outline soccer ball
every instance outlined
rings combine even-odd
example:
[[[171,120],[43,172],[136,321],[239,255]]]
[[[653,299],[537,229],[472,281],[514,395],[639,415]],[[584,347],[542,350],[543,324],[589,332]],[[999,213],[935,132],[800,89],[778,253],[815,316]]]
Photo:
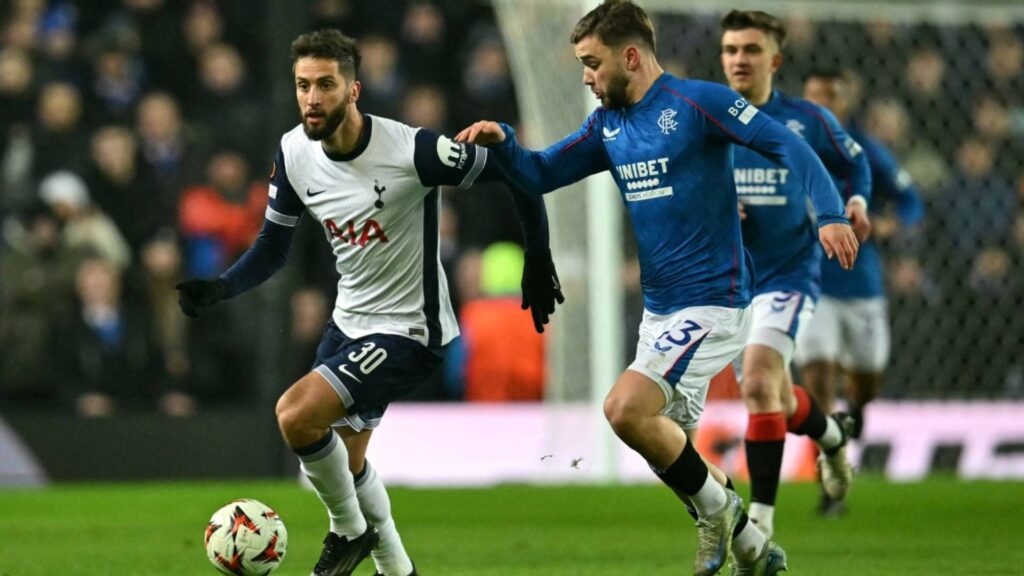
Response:
[[[279,566],[285,554],[287,543],[287,532],[283,522],[274,510],[260,502],[252,499],[241,499],[230,502],[215,512],[206,527],[204,539],[207,555],[211,563],[222,573],[237,576],[266,576]]]

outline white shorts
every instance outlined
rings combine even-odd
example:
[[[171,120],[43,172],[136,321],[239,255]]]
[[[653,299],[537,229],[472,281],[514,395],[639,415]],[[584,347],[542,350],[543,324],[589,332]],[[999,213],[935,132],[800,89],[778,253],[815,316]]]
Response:
[[[752,303],[753,318],[751,330],[746,345],[756,344],[766,346],[775,350],[781,355],[784,361],[784,366],[788,366],[793,356],[796,340],[810,321],[814,314],[815,304],[813,299],[804,293],[796,292],[773,291],[755,296]]]
[[[837,362],[847,369],[865,372],[882,372],[888,363],[890,351],[890,335],[886,300],[882,298],[840,300],[823,296],[818,304],[814,316],[798,337],[794,360],[801,365],[816,361]]]
[[[686,430],[697,428],[701,416],[710,380],[735,358],[743,349],[750,329],[752,316],[750,307],[741,309],[712,306],[686,308],[669,315],[657,315],[645,310],[640,327],[636,358],[628,368],[653,380],[665,393],[666,405],[662,412]]]

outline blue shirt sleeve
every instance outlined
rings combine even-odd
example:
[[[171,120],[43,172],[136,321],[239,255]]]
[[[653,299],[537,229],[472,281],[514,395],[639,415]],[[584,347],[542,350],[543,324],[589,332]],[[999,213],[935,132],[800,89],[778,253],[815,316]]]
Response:
[[[693,82],[693,90],[684,95],[668,89],[672,93],[698,110],[704,118],[705,135],[710,139],[724,141],[747,146],[771,119],[739,94],[726,86],[710,82]]]
[[[924,215],[924,206],[909,174],[898,163],[895,157],[880,143],[866,139],[861,139],[872,170],[873,190],[883,197],[894,199],[896,203],[897,214],[901,222],[907,226],[912,226],[920,222]]]
[[[579,130],[541,151],[528,150],[519,145],[513,128],[505,124],[501,124],[506,137],[502,143],[492,147],[499,165],[508,178],[516,183],[518,189],[525,193],[538,196],[578,181],[588,176],[608,169],[608,164],[599,135],[599,109],[590,115]]]
[[[867,157],[859,143],[843,129],[834,115],[827,109],[807,102],[806,105],[812,107],[808,110],[820,123],[820,134],[811,145],[830,173],[836,177],[838,187],[843,200],[848,200],[854,196],[861,195],[870,205],[872,192],[871,170]]]
[[[226,283],[228,299],[264,282],[284,266],[295,230],[305,207],[291,186],[286,173],[283,152],[280,147],[271,174],[269,190],[269,200],[264,223],[259,235],[251,247],[227,270],[219,277]]]
[[[772,120],[765,124],[748,144],[749,147],[789,168],[800,180],[812,199],[817,215],[818,226],[834,223],[848,223],[845,213],[845,207],[832,179],[821,160],[804,140],[776,121]]]

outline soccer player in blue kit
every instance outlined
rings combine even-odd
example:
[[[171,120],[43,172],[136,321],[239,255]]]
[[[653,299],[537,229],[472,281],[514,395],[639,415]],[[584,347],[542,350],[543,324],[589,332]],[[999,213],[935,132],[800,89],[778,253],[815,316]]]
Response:
[[[785,552],[747,521],[740,498],[729,488],[720,470],[710,470],[692,443],[703,407],[709,381],[741,351],[750,327],[751,265],[741,237],[732,163],[733,144],[752,147],[790,167],[793,177],[814,194],[836,194],[834,184],[820,161],[803,141],[728,88],[712,83],[678,79],[664,72],[656,59],[654,31],[647,14],[631,1],[607,1],[581,18],[570,38],[583,69],[583,81],[602,103],[576,132],[540,152],[521,148],[510,126],[481,120],[457,134],[456,140],[490,146],[502,168],[525,193],[547,193],[600,171],[610,170],[633,221],[638,246],[645,306],[636,359],[619,377],[604,402],[605,416],[619,438],[642,456],[665,484],[688,499],[699,515],[695,575],[717,574],[733,550],[738,569],[757,574],[774,574],[786,568]],[[841,210],[818,215],[819,237],[828,254],[851,268],[857,252],[857,240]]]
[[[744,243],[752,255],[755,271],[752,327],[742,360],[741,392],[749,413],[745,448],[752,489],[748,516],[769,538],[773,533],[773,518],[787,431],[811,437],[818,444],[823,490],[838,501],[844,497],[852,476],[845,449],[850,421],[846,414],[826,416],[803,388],[793,386],[790,369],[795,343],[810,320],[820,294],[821,258],[805,196],[810,194],[816,214],[842,213],[844,204],[838,193],[818,194],[791,178],[790,170],[750,148],[736,148],[734,156],[734,172],[743,219],[742,228]],[[866,236],[870,226],[865,210],[870,191],[870,170],[858,143],[846,134],[829,111],[804,100],[788,96],[773,88],[773,75],[782,63],[786,30],[780,20],[764,12],[733,10],[722,19],[721,61],[729,86],[808,143],[826,166],[845,199],[846,213],[857,231]],[[837,268],[837,275],[848,274]]]
[[[358,109],[360,52],[354,41],[333,29],[300,35],[291,46],[296,97],[303,122],[282,136],[270,180],[268,205],[262,231],[250,249],[219,278],[189,280],[178,285],[180,306],[187,315],[196,316],[198,308],[239,294],[265,281],[284,265],[296,225],[304,214],[315,219],[333,249],[339,280],[335,307],[320,344],[313,369],[284,392],[275,407],[279,428],[328,513],[331,526],[312,576],[349,576],[362,560],[372,554],[379,576],[408,576],[417,574],[396,529],[386,488],[366,457],[371,434],[379,424],[388,404],[430,376],[441,364],[443,347],[459,333],[439,255],[439,185],[468,187],[478,180],[505,180],[488,150],[384,118],[362,114]],[[514,194],[526,238],[526,260],[523,277],[523,302],[530,307],[535,327],[539,332],[562,297],[548,247],[547,216],[540,198]]]
[[[824,409],[831,407],[835,396],[834,385],[839,364],[844,367],[849,412],[853,419],[852,438],[859,438],[863,428],[865,405],[876,397],[882,385],[885,366],[888,362],[890,342],[887,304],[884,291],[882,260],[876,243],[867,241],[862,247],[856,266],[849,272],[837,270],[830,261],[822,261],[822,296],[818,311],[801,336],[796,357],[805,384]],[[909,175],[881,143],[851,126],[847,130],[863,147],[872,172],[872,209],[877,210],[894,204],[896,215],[903,226],[912,227],[923,219],[924,207]],[[838,71],[820,70],[810,73],[805,80],[804,97],[831,110],[841,122],[847,123],[850,109],[847,80]],[[820,509],[823,514],[842,513],[844,506],[824,493]]]

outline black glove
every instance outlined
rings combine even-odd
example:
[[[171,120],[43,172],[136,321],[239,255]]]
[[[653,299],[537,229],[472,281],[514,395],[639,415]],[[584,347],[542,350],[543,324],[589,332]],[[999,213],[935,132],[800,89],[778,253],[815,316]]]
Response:
[[[191,317],[198,317],[197,307],[211,305],[225,298],[227,294],[227,284],[219,278],[214,280],[194,279],[179,283],[175,287],[179,292],[179,306],[185,314]]]
[[[530,309],[536,331],[540,333],[544,333],[544,324],[548,323],[550,315],[554,313],[556,302],[561,305],[564,301],[560,284],[549,249],[526,250],[524,257],[524,266],[521,286],[522,290],[522,310]]]

